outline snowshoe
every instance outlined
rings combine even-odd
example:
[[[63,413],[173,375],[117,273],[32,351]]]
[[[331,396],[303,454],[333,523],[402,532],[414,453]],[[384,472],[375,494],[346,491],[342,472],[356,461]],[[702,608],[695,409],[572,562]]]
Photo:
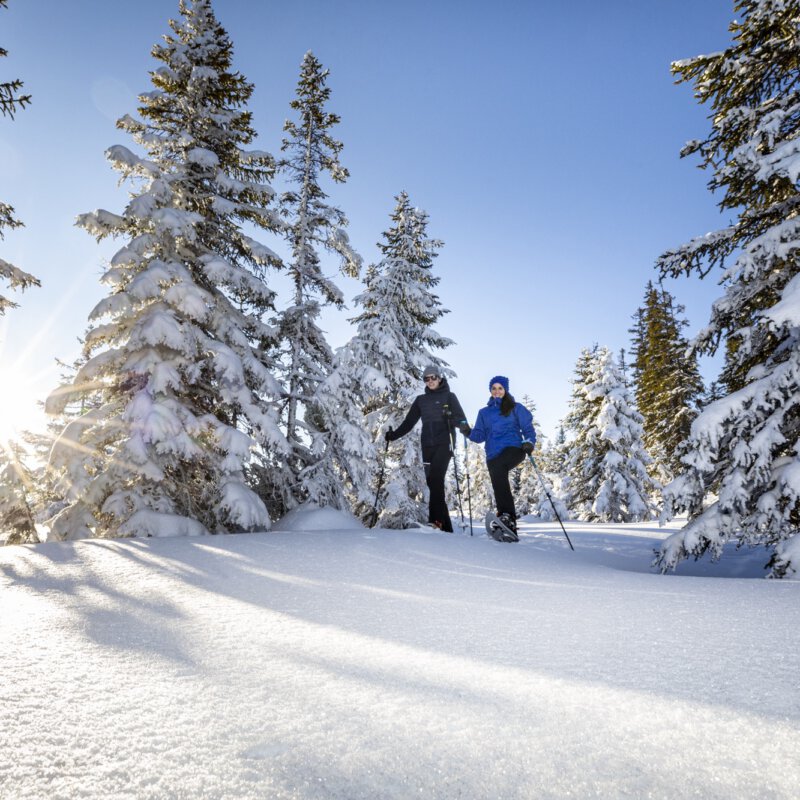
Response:
[[[506,514],[499,517],[492,512],[488,512],[485,519],[485,526],[488,534],[494,539],[501,542],[518,542],[519,538],[515,530],[516,526],[514,521]],[[507,525],[506,522],[510,522],[511,526]]]

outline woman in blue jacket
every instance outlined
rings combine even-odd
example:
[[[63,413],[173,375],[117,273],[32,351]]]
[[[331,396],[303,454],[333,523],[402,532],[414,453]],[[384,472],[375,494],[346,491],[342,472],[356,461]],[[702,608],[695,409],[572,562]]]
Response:
[[[477,420],[469,436],[470,440],[479,443],[485,442],[487,465],[494,491],[498,518],[510,529],[516,533],[516,512],[509,481],[509,472],[520,464],[533,451],[536,437],[532,422],[532,415],[523,405],[517,404],[509,391],[509,381],[507,377],[499,375],[492,378],[489,383],[491,396],[486,406],[480,410]]]

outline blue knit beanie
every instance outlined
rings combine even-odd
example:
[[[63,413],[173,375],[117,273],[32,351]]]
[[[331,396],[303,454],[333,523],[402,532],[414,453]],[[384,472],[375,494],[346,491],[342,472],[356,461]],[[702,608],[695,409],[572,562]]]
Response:
[[[507,377],[500,375],[492,377],[489,383],[490,391],[493,384],[501,384],[507,393],[509,390],[509,380]]]

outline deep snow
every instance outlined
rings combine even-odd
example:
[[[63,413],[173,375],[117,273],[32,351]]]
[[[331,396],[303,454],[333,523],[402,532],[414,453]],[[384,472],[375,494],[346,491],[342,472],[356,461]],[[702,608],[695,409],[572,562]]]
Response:
[[[651,550],[667,533],[654,525],[567,525],[576,553],[551,523],[525,523],[519,544],[493,543],[476,527],[474,536],[426,531],[364,530],[342,516],[340,530],[311,530],[320,517],[311,513],[271,533],[199,538],[91,541],[0,548],[0,798],[576,798],[599,797],[707,798],[796,797],[800,780],[800,647],[800,582],[761,580],[764,551],[732,553],[719,565],[686,564],[686,577],[650,573]]]

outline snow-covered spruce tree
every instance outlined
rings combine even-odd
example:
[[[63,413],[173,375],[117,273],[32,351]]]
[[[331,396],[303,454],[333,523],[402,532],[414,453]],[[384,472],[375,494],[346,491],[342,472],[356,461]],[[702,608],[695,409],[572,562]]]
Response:
[[[698,366],[696,353],[689,351],[689,344],[682,331],[689,324],[683,317],[684,307],[675,304],[673,296],[665,289],[655,287],[652,282],[648,282],[642,307],[637,310],[632,328],[633,384],[637,407],[643,418],[645,448],[654,460],[649,471],[662,484],[672,479],[681,468],[681,457],[704,389]]]
[[[63,413],[49,419],[45,431],[22,431],[17,440],[0,446],[0,534],[7,533],[6,544],[39,543],[39,534],[35,524],[50,519],[67,504],[63,498],[68,489],[48,466],[49,458],[54,441],[70,419],[74,419],[86,411],[93,401],[96,406],[99,398],[94,398],[87,392],[76,398],[79,404],[72,408],[65,408]],[[80,359],[74,365],[61,364],[65,371],[61,376],[63,381],[71,380],[84,359]]]
[[[454,525],[461,525],[462,514],[465,527],[469,524],[468,520],[469,512],[466,481],[465,476],[465,462],[466,452],[464,448],[459,446],[458,439],[463,437],[457,434],[456,445],[454,455],[445,478],[445,495],[448,508],[453,510],[452,520]]]
[[[541,490],[536,474],[530,461],[526,458],[522,463],[512,474],[512,489],[516,496],[516,509],[519,516],[536,513],[533,508],[537,507],[538,497]],[[536,435],[536,444],[533,456],[541,470],[541,455],[544,439],[536,418],[536,404],[526,393],[519,402],[533,414],[533,425]]]
[[[63,427],[51,419],[45,431],[23,431],[19,438],[25,449],[25,460],[24,465],[27,472],[25,485],[27,502],[36,523],[44,523],[56,515],[65,505],[64,496],[60,492],[61,487],[56,485],[48,468],[49,459],[53,443]]]
[[[591,451],[589,446],[591,442],[586,434],[591,428],[591,422],[595,413],[595,403],[589,401],[586,395],[585,388],[590,380],[591,367],[598,351],[598,345],[594,344],[591,348],[583,348],[576,362],[573,375],[569,411],[562,424],[562,430],[568,430],[574,435],[565,443],[561,461],[564,495],[571,517],[578,518],[587,511],[586,504],[590,507],[591,488],[585,486],[582,466],[586,457]]]
[[[18,109],[23,109],[30,101],[30,95],[19,93],[23,85],[19,79],[6,82],[0,82],[0,113],[12,119]],[[6,280],[10,288],[23,290],[31,286],[40,286],[39,280],[33,276],[10,263],[0,258],[0,277]],[[3,230],[21,227],[23,223],[14,216],[14,207],[0,201],[0,241],[4,238]],[[17,304],[0,294],[0,315],[4,314],[6,310],[17,306]],[[0,0],[0,9],[7,8],[7,0]],[[0,57],[7,56],[7,51],[0,47]]]
[[[528,458],[523,462],[519,469],[519,485],[517,505],[518,515],[532,515],[544,520],[555,520],[554,504],[559,516],[562,520],[569,518],[568,510],[561,497],[561,479],[559,475],[551,473],[548,453],[552,450],[552,446],[547,444],[536,418],[536,404],[525,394],[521,402],[534,415],[534,427],[536,434],[536,445],[533,455],[539,475]],[[565,438],[562,427],[562,444]],[[547,493],[542,485],[543,480]]]
[[[33,512],[29,499],[33,482],[32,473],[26,465],[22,446],[15,441],[0,445],[0,534],[5,534],[5,544],[18,544],[39,541],[35,526]]]
[[[82,424],[73,425],[68,433],[67,426],[85,416],[89,411],[97,412],[105,402],[99,384],[84,383],[79,392],[74,389],[78,373],[88,360],[86,353],[86,337],[92,329],[90,325],[83,338],[77,339],[81,347],[81,354],[71,363],[55,359],[61,370],[59,378],[60,389],[55,391],[45,406],[48,415],[46,430],[40,433],[25,432],[22,437],[33,456],[35,466],[32,504],[35,509],[36,522],[46,523],[71,503],[73,492],[69,465],[79,471],[84,467],[80,459],[71,460],[69,452],[64,450],[69,436],[79,436],[82,429]],[[61,439],[54,454],[53,444]],[[70,465],[61,462],[71,461]]]
[[[726,393],[720,381],[712,381],[707,388],[705,393],[700,403],[700,407],[704,407],[726,396]]]
[[[264,503],[246,486],[243,471],[255,443],[266,450],[288,450],[267,400],[280,394],[267,356],[274,332],[259,320],[272,307],[273,293],[259,276],[277,257],[242,231],[242,222],[270,229],[278,225],[270,209],[273,160],[267,153],[243,149],[255,136],[245,107],[253,86],[231,68],[233,44],[215,18],[209,0],[180,3],[181,20],[169,22],[173,32],[151,51],[162,66],[150,74],[155,90],[140,96],[140,122],[126,115],[118,123],[148,154],[142,158],[120,145],[106,152],[111,162],[137,189],[121,216],[102,210],[80,216],[77,223],[100,239],[110,236],[126,239],[102,279],[111,291],[92,311],[85,346],[86,361],[72,382],[51,395],[48,410],[58,412],[77,395],[92,393],[102,401],[68,424],[54,446],[50,462],[68,484],[67,504],[52,521],[53,536],[63,538],[247,531],[270,526]]]
[[[434,353],[453,344],[431,327],[446,313],[433,289],[440,282],[433,272],[433,262],[443,244],[427,235],[428,214],[412,206],[406,193],[401,191],[391,217],[392,225],[378,245],[383,255],[381,261],[366,268],[364,291],[354,301],[363,310],[352,320],[358,329],[347,347],[347,369],[353,385],[359,388],[366,427],[380,454],[384,452],[383,434],[390,427],[396,427],[404,418],[413,399],[421,390],[423,369],[429,364],[440,366],[442,376],[453,376],[453,371]],[[384,486],[379,503],[379,524],[385,527],[402,528],[427,520],[426,491],[419,436],[412,432],[389,446]],[[368,504],[358,509],[364,519],[370,519],[374,494]],[[375,477],[381,466],[377,461],[372,465]]]
[[[555,438],[548,441],[542,452],[541,456],[546,472],[562,475],[564,472],[569,449],[564,423],[560,422]]]
[[[780,577],[800,566],[800,316],[800,2],[790,0],[740,0],[735,4],[740,21],[731,24],[733,43],[727,50],[674,63],[672,69],[680,82],[694,82],[696,97],[711,108],[712,129],[705,139],[689,142],[681,155],[699,154],[703,166],[712,172],[709,188],[722,194],[719,206],[737,217],[729,227],[697,238],[661,256],[658,266],[662,275],[706,274],[715,267],[726,267],[720,280],[726,291],[712,306],[710,323],[692,343],[701,352],[714,352],[722,339],[727,344],[726,396],[706,406],[692,425],[684,472],[665,489],[664,519],[688,509],[690,523],[664,542],[657,561],[665,571],[689,555],[719,557],[726,542],[763,546],[772,551],[772,576]],[[701,505],[711,490],[719,498],[704,509]]]
[[[282,498],[287,509],[309,499],[317,503],[338,505],[336,459],[332,430],[337,424],[336,394],[318,390],[333,370],[333,353],[317,322],[322,304],[343,305],[343,293],[321,268],[320,251],[327,251],[340,257],[342,273],[357,278],[362,260],[351,247],[346,233],[347,219],[341,210],[327,203],[327,196],[319,184],[325,173],[334,182],[343,183],[349,174],[338,160],[343,144],[332,137],[331,131],[341,118],[325,110],[331,91],[326,82],[329,74],[310,51],[303,58],[296,96],[290,106],[298,115],[298,121],[286,120],[282,148],[285,155],[278,168],[293,188],[280,197],[281,213],[286,221],[285,234],[292,252],[288,267],[294,290],[293,302],[277,316],[277,329],[283,346],[282,377],[287,392],[281,422],[292,449],[288,462],[294,479]]]
[[[473,518],[482,520],[489,511],[495,509],[495,504],[491,481],[486,463],[484,446],[473,443],[469,443],[464,461],[465,485],[467,471],[469,475],[469,486],[472,511]],[[467,514],[467,506],[465,505],[464,509]]]
[[[24,95],[19,93],[23,86],[22,80],[15,79],[10,81],[0,82],[0,112],[4,116],[9,116],[12,118],[18,109],[23,109],[26,105],[30,104],[31,99],[30,95]],[[8,5],[8,0],[0,0],[0,9],[6,9]],[[4,57],[9,54],[4,48],[0,47],[0,57]]]
[[[361,388],[354,383],[346,348],[342,348],[335,354],[330,375],[321,382],[314,396],[312,408],[315,433],[312,444],[312,455],[318,457],[301,475],[313,501],[319,506],[330,505],[340,509],[350,509],[359,513],[375,499],[372,483],[377,458],[377,450],[365,425]],[[305,418],[310,419],[308,410]]]
[[[0,276],[7,281],[8,287],[12,290],[18,289],[23,290],[32,286],[41,286],[39,280],[32,275],[22,270],[0,257]],[[3,229],[20,227],[24,224],[14,216],[14,208],[0,201],[0,240],[5,238]],[[17,303],[0,294],[0,316],[4,315],[7,309],[17,307]]]
[[[653,517],[654,509],[651,496],[658,487],[646,473],[650,461],[642,441],[643,433],[641,416],[632,406],[631,398],[611,352],[606,348],[596,348],[591,351],[584,349],[577,364],[570,413],[565,422],[574,435],[567,463],[569,478],[567,503],[578,518],[590,521],[617,522],[641,521]]]
[[[628,373],[629,369],[628,363],[626,360],[626,352],[625,348],[619,348],[618,365],[623,382],[626,387],[630,388],[630,381]]]
[[[565,501],[567,481],[566,463],[569,449],[563,424],[560,424],[555,439],[547,441],[538,459],[541,464],[541,472],[548,486],[548,490],[561,520],[566,520],[571,516]],[[553,510],[546,496],[540,494],[539,505],[539,516],[546,519],[554,519]]]

